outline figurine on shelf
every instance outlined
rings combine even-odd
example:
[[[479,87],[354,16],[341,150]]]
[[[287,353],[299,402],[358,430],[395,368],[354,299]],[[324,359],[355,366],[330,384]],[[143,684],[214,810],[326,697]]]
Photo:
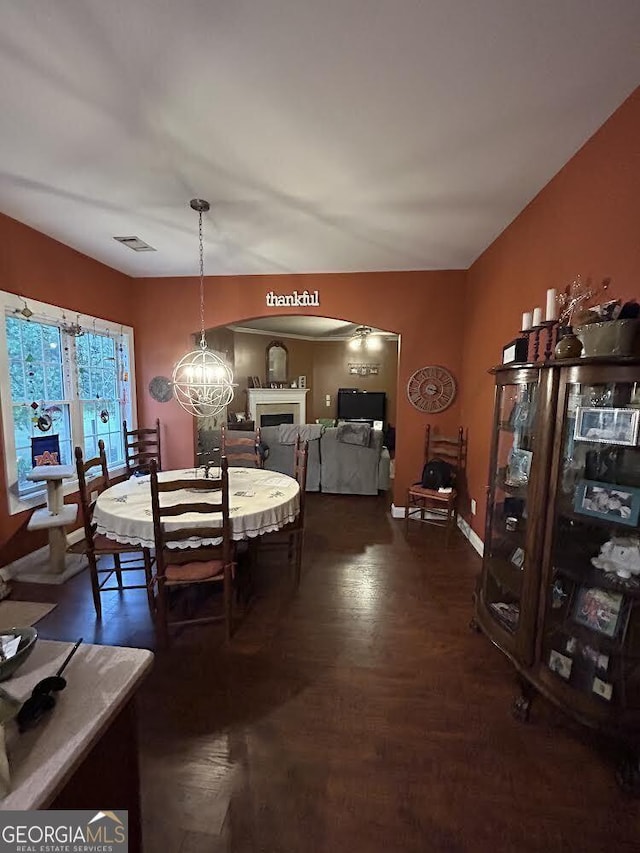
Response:
[[[606,572],[614,572],[619,578],[627,579],[634,575],[640,575],[640,540],[636,537],[614,537],[613,537],[602,545],[599,556],[591,559],[593,566]]]

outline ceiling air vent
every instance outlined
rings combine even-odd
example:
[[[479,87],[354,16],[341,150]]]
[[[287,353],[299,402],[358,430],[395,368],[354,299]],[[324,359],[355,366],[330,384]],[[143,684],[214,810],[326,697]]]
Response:
[[[128,236],[126,237],[114,237],[115,240],[121,243],[134,251],[139,252],[156,251],[156,249],[143,241],[139,237],[133,236]]]

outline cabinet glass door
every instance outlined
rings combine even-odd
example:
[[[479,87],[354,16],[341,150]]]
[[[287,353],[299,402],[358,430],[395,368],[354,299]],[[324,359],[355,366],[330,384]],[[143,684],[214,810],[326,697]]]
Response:
[[[499,385],[497,403],[497,427],[494,439],[493,468],[489,498],[487,528],[485,540],[485,578],[483,594],[487,611],[508,633],[515,634],[520,624],[521,601],[526,563],[526,538],[529,515],[529,486],[534,454],[536,409],[538,382],[536,377],[535,381]]]
[[[592,371],[589,382],[566,382],[559,399],[563,401],[561,448],[558,465],[550,559],[551,575],[546,597],[541,666],[554,677],[584,694],[588,700],[610,710],[640,707],[640,629],[637,606],[640,602],[640,450],[638,446],[640,419],[640,384],[628,381],[596,382],[601,374]]]

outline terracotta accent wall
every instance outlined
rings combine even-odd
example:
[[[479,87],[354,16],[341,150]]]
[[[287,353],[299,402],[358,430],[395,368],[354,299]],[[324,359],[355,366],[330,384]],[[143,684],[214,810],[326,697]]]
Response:
[[[459,376],[462,362],[460,329],[465,290],[465,271],[429,271],[425,272],[399,272],[229,277],[207,277],[205,305],[207,327],[240,323],[245,320],[274,314],[312,314],[349,320],[355,317],[365,324],[399,333],[401,337],[397,373],[397,388],[403,389],[413,371],[428,364],[443,364]],[[173,402],[159,404],[152,400],[147,390],[148,383],[155,374],[170,375],[174,363],[186,352],[199,318],[198,283],[196,278],[152,278],[136,280],[133,291],[136,302],[136,352],[139,423],[152,423],[158,416],[163,425],[163,464],[167,467],[179,467],[194,463],[193,427],[188,416]],[[403,506],[407,486],[418,476],[421,469],[424,432],[428,417],[413,408],[403,393],[398,393],[395,417],[389,411],[389,420],[396,422],[396,477],[394,487],[394,502]],[[285,294],[306,289],[320,291],[320,306],[316,308],[267,309],[264,301],[267,290]],[[459,404],[457,400],[446,412],[430,417],[431,422],[444,431],[456,429],[460,422]]]
[[[596,281],[611,275],[613,296],[640,296],[640,91],[638,88],[479,258],[468,271],[461,394],[462,421],[470,428],[467,473],[469,495],[478,501],[478,514],[472,518],[467,505],[463,513],[483,539],[493,402],[493,379],[486,370],[500,361],[502,346],[516,336],[523,312],[545,304],[545,292],[550,286],[561,289],[579,273]]]
[[[274,340],[279,340],[286,346],[288,353],[288,379],[290,383],[302,375],[307,376],[307,387],[311,387],[315,342],[299,339],[280,336],[234,332],[235,381],[239,384],[230,410],[244,412],[247,406],[246,392],[248,377],[258,376],[263,384],[266,380],[266,348]],[[311,395],[307,393],[307,421],[313,414],[309,409]]]
[[[85,313],[123,324],[132,324],[131,278],[124,275],[0,213],[0,289],[68,309],[70,314]],[[47,534],[26,533],[25,526],[32,511],[9,516],[6,495],[4,457],[0,469],[0,567],[45,544]],[[68,496],[66,502],[72,502],[74,497]]]
[[[312,387],[314,417],[337,417],[337,390],[342,387],[371,391],[384,391],[387,397],[386,422],[395,425],[398,358],[398,341],[383,341],[380,350],[373,352],[350,350],[346,341],[318,342],[314,354],[314,367]],[[379,363],[379,374],[365,377],[349,374],[349,363]],[[327,408],[325,402],[325,395],[331,396],[331,406]]]

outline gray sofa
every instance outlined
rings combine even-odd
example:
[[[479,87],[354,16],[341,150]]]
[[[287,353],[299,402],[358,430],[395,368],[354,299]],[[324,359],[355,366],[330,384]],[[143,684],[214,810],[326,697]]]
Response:
[[[275,426],[261,428],[261,441],[268,449],[268,454],[265,463],[265,468],[292,476],[294,472],[294,444],[281,444],[280,439],[280,426]],[[320,440],[309,441],[307,464],[307,482],[306,491],[320,492],[320,480],[321,476],[320,463]]]
[[[360,495],[377,495],[379,490],[388,490],[390,486],[390,460],[388,451],[383,446],[383,435],[381,431],[371,431],[369,445],[365,447],[338,441],[338,428],[329,428],[324,430],[320,440],[310,440],[307,473],[307,491],[320,491],[328,493]],[[293,444],[280,444],[280,426],[261,428],[262,441],[270,449],[264,468],[293,475]]]
[[[366,495],[377,495],[379,490],[386,490],[390,488],[389,475],[389,453],[383,446],[383,433],[379,430],[371,430],[369,446],[361,446],[340,441],[339,427],[325,429],[320,442],[321,466],[321,486],[323,492],[341,494]]]

